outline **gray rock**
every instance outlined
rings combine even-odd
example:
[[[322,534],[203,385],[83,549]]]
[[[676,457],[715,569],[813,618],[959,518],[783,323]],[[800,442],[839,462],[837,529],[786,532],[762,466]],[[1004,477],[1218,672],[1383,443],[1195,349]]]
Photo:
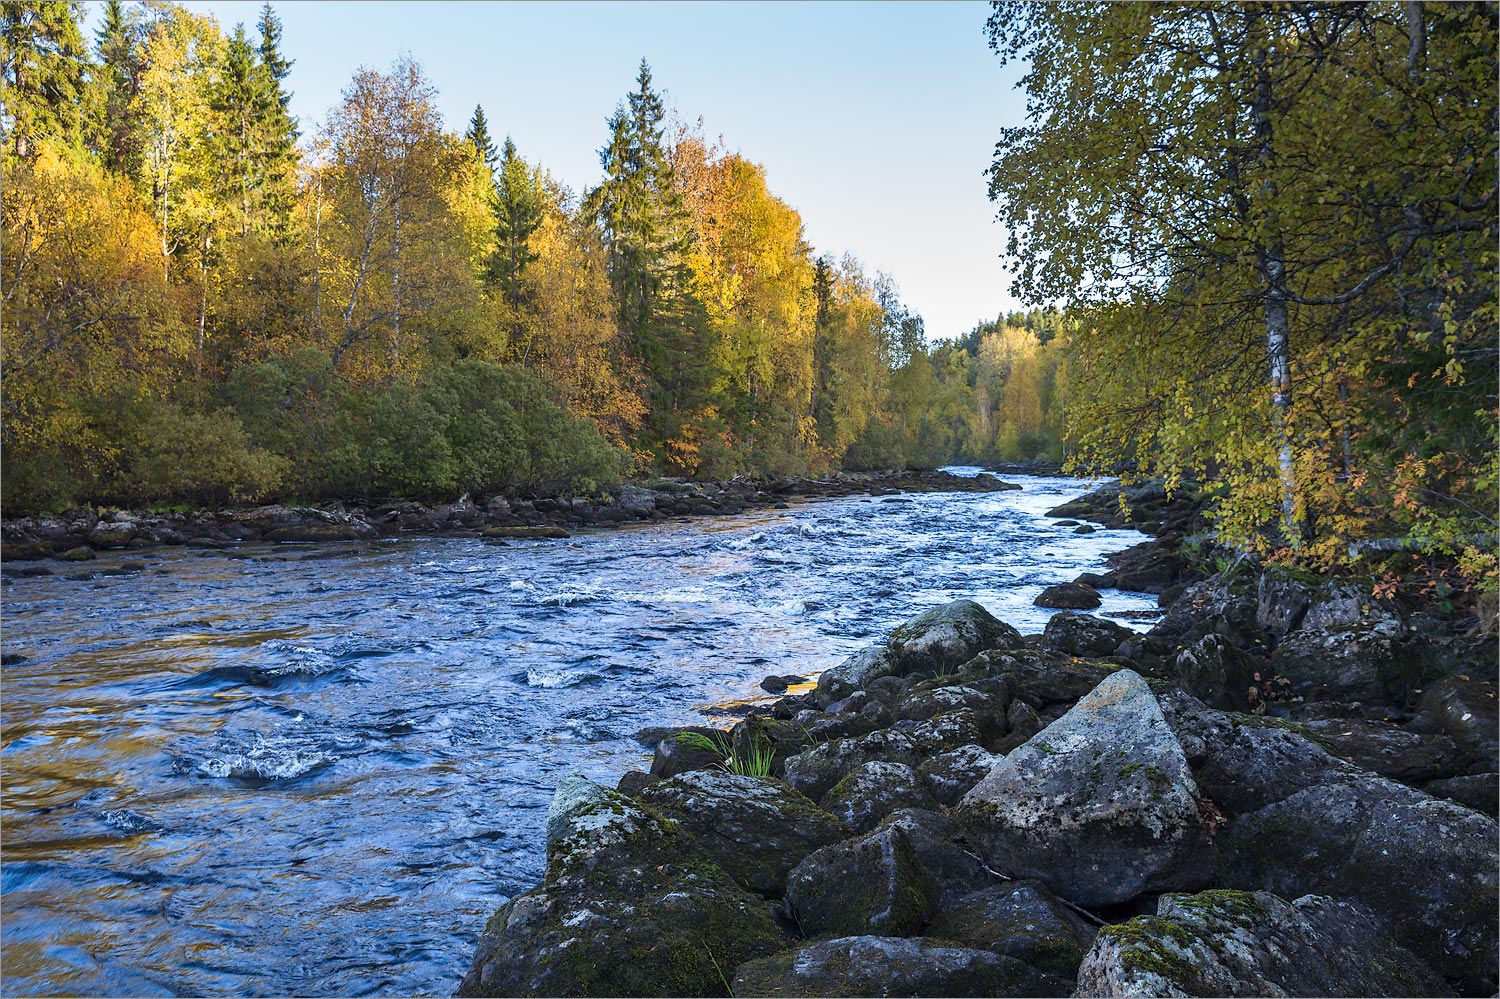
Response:
[[[477,945],[473,962],[457,993],[462,996],[529,995],[710,995],[723,990],[720,970],[779,950],[784,940],[765,902],[735,885],[668,822],[620,794],[576,777],[561,782],[548,819],[548,872],[545,884],[506,903],[488,922]]]
[[[1095,937],[1096,929],[1069,909],[1039,881],[1013,881],[981,889],[946,907],[928,929],[928,935],[1016,958],[1059,978],[1072,979]]]
[[[1000,621],[973,600],[959,599],[922,613],[893,630],[886,646],[904,673],[919,669],[938,670],[958,667],[983,651],[998,649],[1014,649],[1022,647],[1022,638],[1015,629]]]
[[[918,769],[918,774],[935,801],[946,807],[952,807],[995,767],[1002,758],[976,745],[968,745],[925,760]]]
[[[814,746],[785,760],[784,778],[789,785],[810,799],[818,800],[850,772],[867,762],[884,761],[914,765],[919,761],[910,741],[900,733],[884,730],[862,736],[842,739]]]
[[[1261,888],[1289,898],[1314,893],[1359,903],[1380,919],[1398,941],[1428,961],[1437,972],[1462,983],[1465,991],[1495,992],[1497,961],[1497,911],[1500,907],[1496,823],[1489,817],[1451,801],[1438,800],[1394,782],[1366,775],[1357,779],[1309,788],[1233,821],[1218,837],[1223,883],[1236,888]]]
[[[871,830],[893,811],[903,808],[929,808],[935,804],[923,782],[909,765],[873,760],[850,772],[821,799],[821,806],[854,831],[860,833]]]
[[[728,733],[720,730],[698,726],[690,726],[669,731],[655,745],[655,751],[650,768],[651,776],[658,778],[669,778],[682,773],[719,767],[724,758],[724,753],[704,748],[678,738],[683,734],[696,734],[712,741],[719,740],[727,748],[729,737]]]
[[[823,672],[818,678],[814,696],[819,706],[826,709],[830,705],[868,687],[874,680],[894,674],[897,670],[897,663],[884,647],[874,646],[855,654],[838,665]]]
[[[965,708],[991,715],[997,710],[995,696],[964,685],[953,685],[929,689],[913,688],[892,713],[900,720],[925,720],[958,709]],[[1006,705],[1000,703],[998,710],[1002,719]]]
[[[993,868],[1015,877],[1037,878],[1061,895],[1085,906],[1116,904],[1148,892],[1200,888],[1211,882],[1216,862],[1200,811],[1199,793],[1180,746],[1144,680],[1131,670],[1122,670],[1109,677],[1065,715],[1009,755],[961,801],[955,813],[960,826]]]
[[[1495,684],[1465,675],[1443,677],[1428,685],[1423,692],[1419,705],[1419,718],[1435,730],[1452,738],[1469,762],[1489,772],[1497,769],[1497,738],[1500,734],[1500,715],[1497,711],[1497,690]]]
[[[1263,892],[1212,891],[1196,895],[1166,895],[1157,915],[1103,928],[1078,971],[1077,997],[1168,996],[1436,996],[1446,994],[1445,984],[1412,954],[1392,941],[1369,917],[1353,907],[1313,895],[1290,902]]]
[[[1078,583],[1064,583],[1047,587],[1033,600],[1034,605],[1042,608],[1075,610],[1096,608],[1101,605],[1102,601],[1097,591],[1086,585]]]
[[[1101,617],[1083,614],[1054,614],[1048,622],[1043,633],[1043,646],[1069,655],[1084,657],[1099,657],[1115,655],[1120,646],[1134,637],[1134,631]]]
[[[1495,818],[1500,815],[1500,773],[1465,775],[1429,782],[1423,790],[1430,795],[1455,801]]]
[[[786,901],[802,933],[808,936],[871,934],[906,937],[920,933],[936,909],[939,894],[902,828],[885,828],[862,837],[827,846],[806,857],[792,871],[787,880]]]
[[[1459,753],[1453,740],[1441,734],[1414,731],[1388,722],[1370,721],[1357,718],[1308,720],[1304,726],[1326,745],[1333,754],[1350,761],[1362,769],[1405,783],[1428,781],[1457,774]]]
[[[990,725],[981,727],[980,716],[971,709],[961,708],[918,722],[900,722],[893,727],[908,738],[920,758],[926,758],[969,745],[976,745],[984,741],[984,731],[1005,731],[1004,718],[996,719],[990,714]]]
[[[948,817],[929,810],[909,808],[895,811],[881,824],[880,829],[899,829],[904,833],[920,864],[937,889],[940,905],[945,907],[977,890],[992,884],[995,878],[968,849],[962,840],[957,825]]]
[[[1281,576],[1275,573],[1263,573],[1258,580],[1255,620],[1258,626],[1279,639],[1301,626],[1302,620],[1316,595],[1316,587],[1301,581]]]
[[[855,936],[817,942],[737,967],[732,978],[734,996],[795,997],[855,996],[964,997],[1063,996],[1069,993],[1070,983],[1045,974],[1020,961],[988,951],[947,946],[941,941],[875,936]]]
[[[768,778],[745,777],[721,771],[696,771],[658,782],[642,789],[638,799],[679,823],[679,828],[695,840],[699,849],[741,886],[767,897],[779,897],[785,888],[788,873],[807,855],[847,834],[839,820],[780,781]]]
[[[1016,700],[1011,702],[1007,715],[1007,733],[995,748],[1001,754],[1007,754],[1028,741],[1044,728],[1044,723],[1036,710],[1024,701]]]
[[[1272,653],[1272,670],[1291,681],[1292,690],[1307,700],[1374,703],[1399,703],[1419,685],[1426,665],[1419,651],[1403,642],[1399,622],[1383,619],[1369,626],[1337,631],[1312,630],[1304,627],[1285,637]]]
[[[1265,668],[1264,664],[1242,652],[1218,634],[1209,634],[1179,652],[1172,662],[1171,673],[1180,687],[1215,707],[1244,711],[1252,706],[1249,692],[1256,684],[1256,674]]]

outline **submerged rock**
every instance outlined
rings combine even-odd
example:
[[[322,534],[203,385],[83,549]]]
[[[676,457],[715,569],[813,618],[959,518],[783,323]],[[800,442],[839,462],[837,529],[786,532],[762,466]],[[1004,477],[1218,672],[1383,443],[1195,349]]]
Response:
[[[984,950],[953,947],[941,941],[874,936],[856,936],[816,942],[791,951],[749,962],[734,970],[733,995],[772,997],[884,996],[951,997],[1064,996],[1071,990],[1068,982],[1046,974],[1021,961]]]
[[[1445,984],[1408,951],[1397,945],[1367,916],[1352,906],[1310,895],[1291,903],[1265,892],[1212,891],[1196,895],[1173,895],[1163,898],[1157,915],[1103,928],[1078,972],[1077,997],[1168,996],[1434,996],[1446,994]]]
[[[1038,879],[1059,894],[1085,906],[1116,904],[1148,892],[1200,888],[1211,882],[1216,862],[1200,810],[1198,790],[1179,744],[1145,682],[1133,671],[1123,670],[1111,675],[1069,712],[1009,755],[958,804],[957,822],[992,867],[1008,875]]]

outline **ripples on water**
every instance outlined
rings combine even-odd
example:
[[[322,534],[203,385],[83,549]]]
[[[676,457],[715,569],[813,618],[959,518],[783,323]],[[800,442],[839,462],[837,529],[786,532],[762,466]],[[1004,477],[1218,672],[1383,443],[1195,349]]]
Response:
[[[474,539],[404,539],[373,543],[145,552],[146,572],[81,581],[58,576],[5,579],[4,650],[27,658],[3,669],[3,955],[5,995],[451,995],[484,921],[502,901],[541,879],[543,818],[557,777],[576,770],[607,784],[650,758],[630,737],[639,727],[725,717],[714,706],[758,695],[763,675],[819,672],[919,610],[958,596],[970,596],[1025,632],[1040,631],[1050,613],[1030,605],[1041,588],[1100,566],[1104,555],[1141,539],[1132,531],[1073,535],[1041,514],[1084,488],[1072,479],[1021,478],[1023,492],[838,499],[782,510],[579,534],[569,541],[493,544]],[[1106,592],[1104,613],[1154,608],[1153,598]]]

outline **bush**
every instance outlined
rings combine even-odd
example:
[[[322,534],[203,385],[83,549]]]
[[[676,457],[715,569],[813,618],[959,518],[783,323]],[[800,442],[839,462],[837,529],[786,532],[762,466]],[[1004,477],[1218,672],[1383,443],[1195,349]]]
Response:
[[[137,506],[164,501],[180,501],[202,506],[254,502],[277,490],[289,466],[284,459],[252,444],[234,414],[223,410],[209,414],[185,413],[172,403],[150,400],[142,405],[133,451],[124,455],[125,472],[113,490],[124,503]]]
[[[897,422],[888,422],[878,417],[871,417],[861,432],[851,443],[843,455],[842,468],[851,471],[879,471],[906,468],[908,463],[908,450],[910,443],[905,426]]]

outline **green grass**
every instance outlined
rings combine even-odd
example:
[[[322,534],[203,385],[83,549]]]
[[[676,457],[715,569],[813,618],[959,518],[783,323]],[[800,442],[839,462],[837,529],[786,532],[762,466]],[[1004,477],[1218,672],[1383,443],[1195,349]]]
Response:
[[[733,751],[729,736],[725,733],[719,733],[711,738],[695,732],[682,732],[675,737],[678,742],[691,748],[713,753],[721,757],[719,765],[729,773],[751,777],[770,777],[776,749],[766,741],[757,739],[752,744],[746,757],[740,758]]]

